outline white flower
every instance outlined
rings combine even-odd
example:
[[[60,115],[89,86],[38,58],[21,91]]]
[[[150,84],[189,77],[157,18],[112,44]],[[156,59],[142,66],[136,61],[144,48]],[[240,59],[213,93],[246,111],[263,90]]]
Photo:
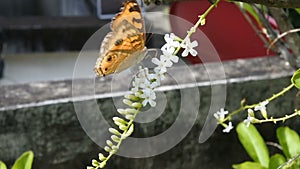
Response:
[[[141,82],[142,82],[140,78],[136,77],[135,77],[132,83],[133,88],[132,86],[131,90],[136,96],[137,91],[138,92]]]
[[[140,88],[146,88],[144,87],[149,84],[144,84],[148,82],[148,81],[147,77],[148,79],[149,72],[148,68],[145,68],[139,67],[139,72],[135,77],[133,83],[132,81],[132,86],[131,90],[134,94],[135,96],[139,97],[141,94],[140,90],[142,89]]]
[[[139,70],[139,72],[137,76],[142,79],[143,79],[147,78],[147,76],[149,73],[149,72],[148,68],[144,67],[146,68],[142,68],[140,65]]]
[[[168,52],[173,53],[175,50],[175,48],[180,46],[180,43],[174,39],[178,38],[172,33],[169,34],[165,34],[164,38],[166,42],[166,44],[162,46],[161,50],[166,51],[170,51]]]
[[[160,59],[165,61],[166,63],[166,67],[171,67],[173,64],[173,62],[176,63],[179,61],[179,57],[175,55],[172,55],[174,54],[167,51],[163,51],[163,56],[162,54]]]
[[[166,63],[164,60],[160,60],[156,58],[154,58],[153,57],[152,62],[158,66],[154,68],[154,72],[156,72],[156,74],[163,74],[167,72]]]
[[[244,124],[245,123],[247,127],[249,127],[254,118],[252,115],[253,112],[252,109],[248,109],[248,114],[247,119],[244,120]],[[251,114],[251,112],[252,112],[252,113]]]
[[[159,75],[159,73],[158,75],[155,71],[155,73],[152,73],[148,75],[148,80],[149,78],[151,82],[152,81],[153,85],[152,83],[153,88],[159,87],[161,83],[161,77]]]
[[[141,83],[140,88],[145,89],[150,89],[152,90],[159,85],[156,84],[158,83],[154,81],[154,82],[149,81],[148,79],[144,79],[144,81],[145,82]]]
[[[144,107],[145,106],[147,105],[148,102],[150,105],[150,106],[155,107],[156,103],[155,101],[156,97],[156,95],[154,91],[150,89],[147,89],[143,90],[143,93],[140,97],[144,99],[142,103]]]
[[[228,133],[234,128],[232,124],[232,122],[228,122],[230,123],[225,127],[227,128],[223,129],[224,134],[225,133]]]
[[[160,80],[161,81],[165,79],[165,73],[167,72],[164,72],[157,68],[155,68],[154,71],[157,77],[158,77],[158,81],[159,81],[158,83],[160,84]]]
[[[264,101],[259,104],[259,105],[254,107],[254,110],[256,111],[260,110],[258,111],[266,111],[266,105],[270,102],[267,100]]]
[[[165,60],[156,58],[152,58],[151,62],[152,60],[152,64],[153,63],[156,65],[158,65],[154,68],[162,69],[162,71],[166,72],[167,70],[166,69],[167,65]],[[163,56],[162,54],[161,56]]]
[[[181,47],[185,49],[182,54],[182,58],[183,57],[189,56],[188,55],[189,52],[192,56],[196,56],[198,54],[196,50],[194,49],[193,48],[197,46],[198,46],[198,42],[197,41],[193,41],[191,44],[190,38],[187,38],[183,41],[185,42],[181,44]]]
[[[260,111],[262,116],[266,119],[269,117],[267,117],[268,115],[267,116],[266,106],[269,102],[270,101],[266,100],[264,101],[258,104],[260,105],[256,106],[255,106],[254,110],[256,111]]]
[[[225,111],[224,108],[221,108],[220,111],[216,112],[214,115],[214,116],[217,120],[221,120],[220,121],[225,119],[225,115],[228,114],[228,111]]]

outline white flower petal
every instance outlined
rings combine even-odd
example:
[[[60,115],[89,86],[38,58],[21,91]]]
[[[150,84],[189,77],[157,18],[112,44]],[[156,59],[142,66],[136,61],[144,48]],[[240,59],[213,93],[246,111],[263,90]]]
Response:
[[[170,39],[170,34],[165,34],[164,38],[166,42],[168,42],[173,39]]]
[[[155,58],[152,58],[151,62],[152,60],[152,64],[153,63],[157,65],[161,65],[159,64],[161,63],[159,59]]]
[[[232,122],[229,122],[229,123],[225,129],[223,129],[224,134],[225,133],[229,133],[233,128]]]
[[[198,46],[198,42],[197,41],[193,41],[190,45],[191,48],[193,48],[197,46]]]
[[[163,45],[161,49],[161,50],[166,51],[168,51],[172,53],[174,52],[176,47],[179,47],[180,43],[178,41],[174,41],[174,40],[176,37],[175,35],[171,33],[172,34],[165,34],[164,38],[166,42],[167,43]]]
[[[178,63],[179,59],[179,57],[175,55],[169,59],[171,60],[175,63]]]
[[[189,51],[187,50],[189,49],[185,49],[182,53],[182,57],[184,57],[188,56]]]
[[[148,102],[148,100],[144,99],[146,100],[143,100],[142,104],[144,105],[142,106],[146,106]]]
[[[253,118],[253,116],[252,118],[248,112],[247,120],[246,118],[244,121],[244,122],[246,125],[246,127],[249,127]]]
[[[151,107],[155,107],[156,106],[156,102],[153,100],[149,100],[149,103]]]
[[[198,54],[196,50],[192,49],[189,50],[189,51],[192,56],[196,56]]]

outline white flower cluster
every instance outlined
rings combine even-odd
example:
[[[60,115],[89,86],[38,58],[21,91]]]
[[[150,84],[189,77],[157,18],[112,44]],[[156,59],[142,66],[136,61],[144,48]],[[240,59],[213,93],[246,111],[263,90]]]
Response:
[[[266,120],[267,118],[267,114],[266,107],[269,102],[270,101],[266,100],[262,102],[261,102],[256,106],[254,107],[254,111],[250,108],[248,110],[247,108],[248,114],[248,115],[244,122],[245,123],[247,127],[249,127],[251,123],[256,122],[257,118],[256,120],[254,113],[255,110],[256,111],[260,111],[262,115]],[[219,111],[214,114],[214,116],[218,121],[218,122],[224,126],[223,132],[225,133],[229,133],[234,127],[233,128],[232,122],[230,122],[227,124],[224,123],[226,116],[228,113],[228,111],[225,111],[224,108],[221,108]]]
[[[252,109],[248,109],[248,115],[246,119],[244,120],[244,124],[245,123],[248,128],[250,124],[256,120],[255,115],[254,117],[254,112],[255,111],[260,111],[262,116],[266,119],[267,119],[267,114],[266,107],[269,102],[270,101],[266,100],[262,102],[261,102],[256,106],[254,108],[254,111],[253,110]]]
[[[140,66],[139,70],[140,68],[139,72],[132,83],[133,86],[131,90],[134,94],[135,96],[140,98],[144,100],[142,102],[143,106],[146,106],[148,102],[153,108],[156,104],[155,99],[156,99],[156,95],[154,91],[155,88],[159,86],[160,82],[160,79],[158,75],[153,73],[149,73],[149,72],[148,68],[141,68]]]
[[[225,117],[228,113],[228,111],[225,111],[224,108],[222,108],[214,114],[214,116],[218,121],[222,121],[226,118]]]
[[[196,56],[198,54],[196,50],[194,48],[198,46],[198,42],[196,41],[191,42],[191,41],[188,35],[184,40],[182,40],[178,37],[172,33],[164,35],[164,38],[166,42],[166,43],[161,49],[162,51],[166,51],[170,53],[174,53],[175,49],[179,47],[183,48],[184,50],[182,54],[182,57],[184,57],[188,56],[189,52],[192,56]],[[181,41],[181,43],[178,42]]]
[[[185,38],[185,43],[179,44],[180,38],[172,33],[164,36],[166,43],[161,49],[163,54],[158,58],[152,58],[152,61],[156,66],[153,73],[149,73],[148,68],[141,68],[140,66],[139,72],[132,83],[133,87],[131,91],[135,94],[134,95],[142,99],[143,99],[142,105],[145,106],[149,103],[152,107],[156,106],[156,101],[155,103],[156,95],[154,89],[159,86],[160,86],[161,80],[164,80],[167,69],[173,65],[173,63],[177,63],[179,61],[179,57],[173,54],[175,52],[176,48],[181,47],[185,48],[184,52],[183,52],[182,56],[187,56],[190,52],[193,56],[197,56],[197,52],[194,48],[199,44],[195,41],[191,43],[189,38]]]
[[[214,116],[219,122],[223,122],[221,121],[225,120],[225,117],[228,113],[228,111],[225,111],[224,108],[221,108],[219,111],[214,114]],[[223,130],[224,133],[229,133],[233,128],[232,122],[229,122],[227,126],[227,124],[223,124],[225,128]]]
[[[108,157],[103,155],[105,154],[99,153],[99,160],[92,160],[92,166],[88,166],[87,169],[95,169],[104,168],[107,162],[113,154],[117,152],[122,141],[132,134],[134,130],[134,126],[133,122],[136,116],[139,112],[142,107],[148,104],[153,107],[156,106],[156,101],[155,103],[156,95],[154,89],[160,86],[161,82],[165,77],[168,68],[179,61],[179,57],[174,54],[177,49],[181,47],[185,48],[183,53],[186,57],[190,52],[193,56],[197,56],[197,51],[192,48],[199,44],[195,41],[191,43],[189,38],[187,38],[183,41],[172,33],[170,34],[166,34],[164,38],[165,38],[166,43],[161,49],[163,54],[158,58],[153,58],[152,61],[156,66],[153,71],[154,72],[149,73],[149,69],[140,67],[138,73],[135,77],[132,83],[131,94],[125,96],[125,99],[123,99],[123,103],[129,106],[131,108],[121,109],[116,110],[122,115],[126,118],[124,119],[117,117],[112,118],[114,122],[118,127],[118,129],[110,128],[109,131],[112,134],[111,139],[106,141],[107,145],[103,149],[108,153]]]

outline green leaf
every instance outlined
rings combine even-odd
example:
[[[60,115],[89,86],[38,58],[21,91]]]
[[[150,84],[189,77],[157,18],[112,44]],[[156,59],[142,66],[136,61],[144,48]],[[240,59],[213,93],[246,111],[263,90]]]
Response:
[[[299,90],[300,88],[300,69],[298,69],[293,75],[291,79],[291,81]]]
[[[258,15],[253,8],[251,4],[250,6],[248,3],[243,3],[243,7],[257,22],[258,23],[261,25],[261,22],[258,16]]]
[[[277,154],[273,155],[270,159],[269,165],[269,169],[276,169],[282,164],[286,162],[286,160],[284,156],[280,154]]]
[[[0,169],[7,169],[7,168],[4,162],[0,161]]]
[[[240,164],[235,164],[231,166],[235,169],[266,169],[266,168],[262,166],[258,163],[254,162],[244,162]]]
[[[300,8],[295,8],[295,11],[298,12],[299,16],[300,14]]]
[[[34,157],[34,155],[32,151],[26,151],[28,152],[24,152],[15,162],[12,168],[13,169],[31,169]]]
[[[277,132],[277,137],[285,155],[287,158],[291,158],[299,154],[300,154],[300,139],[298,134],[293,130],[288,127],[281,127],[277,129],[276,134]]]
[[[267,147],[262,137],[255,127],[251,123],[248,128],[244,123],[239,123],[236,129],[237,133],[238,133],[238,137],[243,146],[251,158],[256,162],[262,165],[263,167],[268,168],[269,162],[269,155]]]

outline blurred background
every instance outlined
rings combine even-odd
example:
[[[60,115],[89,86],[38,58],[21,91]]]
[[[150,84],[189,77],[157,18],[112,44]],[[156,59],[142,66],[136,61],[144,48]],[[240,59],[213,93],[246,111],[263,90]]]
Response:
[[[11,165],[22,152],[29,150],[33,150],[35,157],[36,168],[48,169],[81,168],[90,164],[91,159],[97,157],[100,147],[94,144],[82,129],[78,121],[72,100],[72,77],[75,64],[80,51],[87,40],[99,29],[110,22],[124,0],[0,0],[0,133],[0,159]],[[210,43],[199,40],[199,46],[203,49],[211,43],[222,61],[233,60],[224,64],[228,81],[228,109],[234,110],[239,104],[239,100],[246,98],[250,104],[277,92],[290,83],[290,76],[293,71],[283,59],[276,57],[279,53],[273,52],[267,53],[267,45],[264,41],[268,40],[261,30],[263,27],[250,15],[247,20],[237,4],[222,0],[218,6],[207,17],[207,22],[205,26],[200,28],[204,35],[208,37]],[[159,169],[172,168],[212,168],[217,169],[230,168],[231,164],[239,162],[247,158],[236,137],[226,137],[219,129],[213,136],[210,141],[203,144],[198,143],[199,132],[204,124],[204,118],[199,118],[189,135],[173,149],[159,156],[143,159],[133,159],[116,156],[111,168],[125,168],[155,168]],[[172,14],[193,23],[198,19],[198,15],[202,13],[212,4],[207,0],[195,0],[191,1],[179,1],[171,4],[143,6],[145,12],[157,11],[163,14]],[[137,129],[137,136],[152,136],[166,130],[177,118],[177,107],[180,103],[180,94],[175,85],[174,89],[167,91],[162,91],[169,97],[166,113],[161,119]],[[174,70],[181,73],[187,84],[191,84],[188,78],[196,76],[201,96],[201,106],[199,110],[201,117],[206,117],[211,103],[210,82],[205,68],[201,65],[192,67],[193,74],[175,68]],[[145,14],[145,21],[159,32],[172,32],[183,38],[191,25],[185,25],[178,20],[156,13],[156,15]],[[111,91],[111,85],[107,79],[100,81],[94,86],[98,97],[99,106],[105,113],[106,119],[110,119],[117,114],[111,98],[120,96]],[[287,99],[274,104],[270,111],[292,112],[294,108],[294,98],[296,91],[288,94]],[[97,56],[83,58],[81,65],[85,65],[82,69],[92,70]],[[148,42],[148,47],[160,47],[164,41],[162,36],[153,36]],[[185,62],[194,64],[214,61],[203,54],[201,60],[197,57],[189,57]],[[86,94],[81,92],[86,90],[94,81],[83,79],[78,88],[79,96]],[[263,130],[272,141],[275,132],[272,126]],[[289,13],[294,15],[295,20],[299,21],[299,13]],[[277,31],[277,24],[273,23],[272,27]],[[197,51],[204,53],[213,48],[206,48],[206,51]],[[241,58],[258,58],[256,59],[241,59]],[[84,110],[89,113],[94,110]]]
[[[123,0],[23,0],[2,0],[0,6],[0,85],[20,84],[29,82],[71,79],[75,63],[80,50],[88,39],[99,29],[110,22],[112,17],[120,10]],[[217,10],[215,10],[208,16],[206,26],[199,28],[209,39],[218,53],[222,61],[231,60],[242,58],[267,57],[277,55],[276,52],[267,52],[268,40],[268,35],[264,34],[260,23],[256,21],[254,17],[250,15],[246,17],[246,12],[242,12],[237,4],[221,1]],[[202,13],[208,8],[210,4],[208,0],[175,2],[171,4],[157,6],[153,4],[146,6],[139,0],[137,1],[141,4],[144,12],[160,12],[164,14],[172,14],[193,23],[197,21],[198,15]],[[144,17],[148,28],[151,29],[159,29],[159,32],[173,32],[182,38],[186,34],[187,26],[182,24],[179,20],[167,18],[167,15],[149,15],[146,13]],[[147,42],[147,47],[160,47],[164,41],[162,36],[152,36]],[[201,60],[197,57],[188,57],[187,62],[194,64],[213,61],[210,57],[200,56]],[[271,22],[273,28],[278,32],[276,22]],[[299,18],[299,14],[290,12],[290,13],[296,15],[292,18]],[[94,65],[87,65],[86,69],[92,69]],[[90,61],[95,58],[86,58]]]
[[[119,0],[101,1],[103,0],[10,0],[0,1],[0,51],[1,55],[0,60],[0,85],[6,85],[40,81],[71,79],[76,59],[80,50],[91,35],[104,25],[110,22],[112,17],[119,11],[123,1]],[[146,11],[163,11],[167,6],[149,6]]]

